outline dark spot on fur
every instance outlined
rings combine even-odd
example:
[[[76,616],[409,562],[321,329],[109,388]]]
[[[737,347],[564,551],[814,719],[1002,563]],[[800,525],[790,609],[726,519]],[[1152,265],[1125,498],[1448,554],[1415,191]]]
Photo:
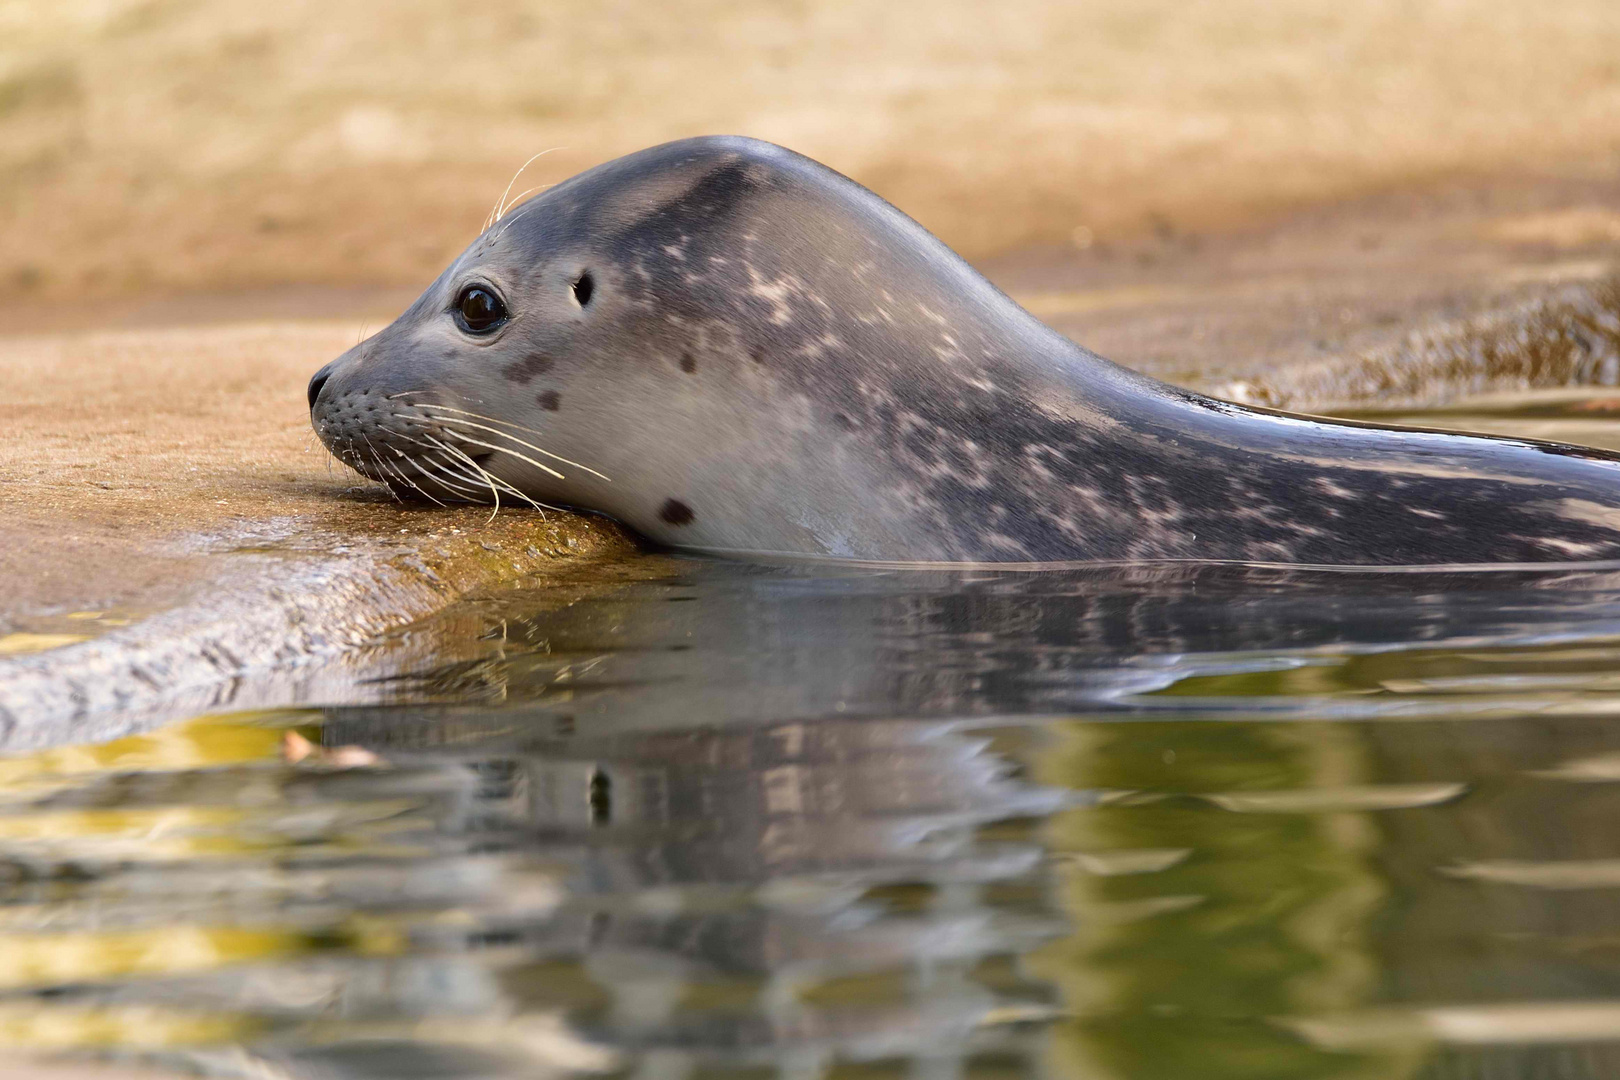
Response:
[[[548,411],[558,411],[560,404],[560,394],[556,391],[545,391],[537,396],[536,400],[540,407]]]
[[[505,367],[504,373],[509,380],[522,384],[527,384],[534,378],[549,371],[554,365],[554,361],[549,357],[542,354],[535,354]]]
[[[680,369],[689,374],[695,373],[697,365],[695,357],[689,352],[683,352],[679,362]]]
[[[756,363],[763,364],[765,360],[764,351],[758,347],[750,348],[750,357]]]
[[[676,526],[683,526],[689,524],[694,518],[694,513],[688,505],[678,500],[669,499],[663,505],[660,511],[660,518],[667,523]]]
[[[843,412],[836,412],[833,418],[836,424],[841,428],[845,430],[854,430],[858,425],[849,415]]]

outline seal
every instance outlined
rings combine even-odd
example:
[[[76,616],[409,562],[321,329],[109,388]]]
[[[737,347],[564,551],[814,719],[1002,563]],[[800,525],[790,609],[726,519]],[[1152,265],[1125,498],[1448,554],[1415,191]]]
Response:
[[[1039,322],[918,224],[868,190],[816,162],[764,141],[710,136],[661,145],[588,170],[503,214],[393,323],[320,370],[308,386],[313,426],[332,454],[404,497],[560,505],[605,513],[660,544],[733,554],[825,556],[886,562],[997,562],[1208,560],[1330,565],[1496,564],[1620,559],[1620,455],[1545,442],[1368,425],[1243,407],[1159,382],[1094,355]]]

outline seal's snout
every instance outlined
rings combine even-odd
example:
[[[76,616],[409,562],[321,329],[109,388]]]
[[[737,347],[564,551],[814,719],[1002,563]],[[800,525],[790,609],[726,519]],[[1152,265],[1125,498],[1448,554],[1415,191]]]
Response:
[[[307,396],[311,412],[315,409],[321,391],[331,375],[333,364],[329,363],[316,372],[308,384]]]

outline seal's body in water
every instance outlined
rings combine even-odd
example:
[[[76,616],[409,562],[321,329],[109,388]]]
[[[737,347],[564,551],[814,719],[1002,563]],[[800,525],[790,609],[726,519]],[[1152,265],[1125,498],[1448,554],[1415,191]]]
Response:
[[[564,505],[605,512],[660,543],[715,551],[934,562],[1194,559],[1368,565],[1560,561],[1620,558],[1620,455],[1518,439],[1382,428],[1239,407],[1164,384],[1094,356],[1033,318],[914,221],[849,179],[781,147],[736,137],[671,142],[594,168],[525,203],[495,223],[394,323],[320,371],[310,385],[312,420],[325,445],[342,460],[406,496]]]

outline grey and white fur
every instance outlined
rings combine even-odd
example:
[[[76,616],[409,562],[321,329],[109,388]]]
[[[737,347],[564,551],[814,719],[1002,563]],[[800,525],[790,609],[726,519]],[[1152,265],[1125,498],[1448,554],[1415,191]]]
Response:
[[[999,562],[1206,560],[1355,565],[1520,563],[1620,558],[1620,455],[1528,440],[1376,427],[1241,407],[1168,385],[1101,359],[1040,323],[913,220],[843,175],[780,147],[746,138],[708,137],[666,144],[595,167],[518,206],[488,228],[398,320],[320,370],[309,385],[313,427],[333,454],[406,497],[564,505],[606,513],[658,543],[718,552],[823,556],[895,562]],[[477,315],[500,314],[487,328],[467,322],[470,295]]]

